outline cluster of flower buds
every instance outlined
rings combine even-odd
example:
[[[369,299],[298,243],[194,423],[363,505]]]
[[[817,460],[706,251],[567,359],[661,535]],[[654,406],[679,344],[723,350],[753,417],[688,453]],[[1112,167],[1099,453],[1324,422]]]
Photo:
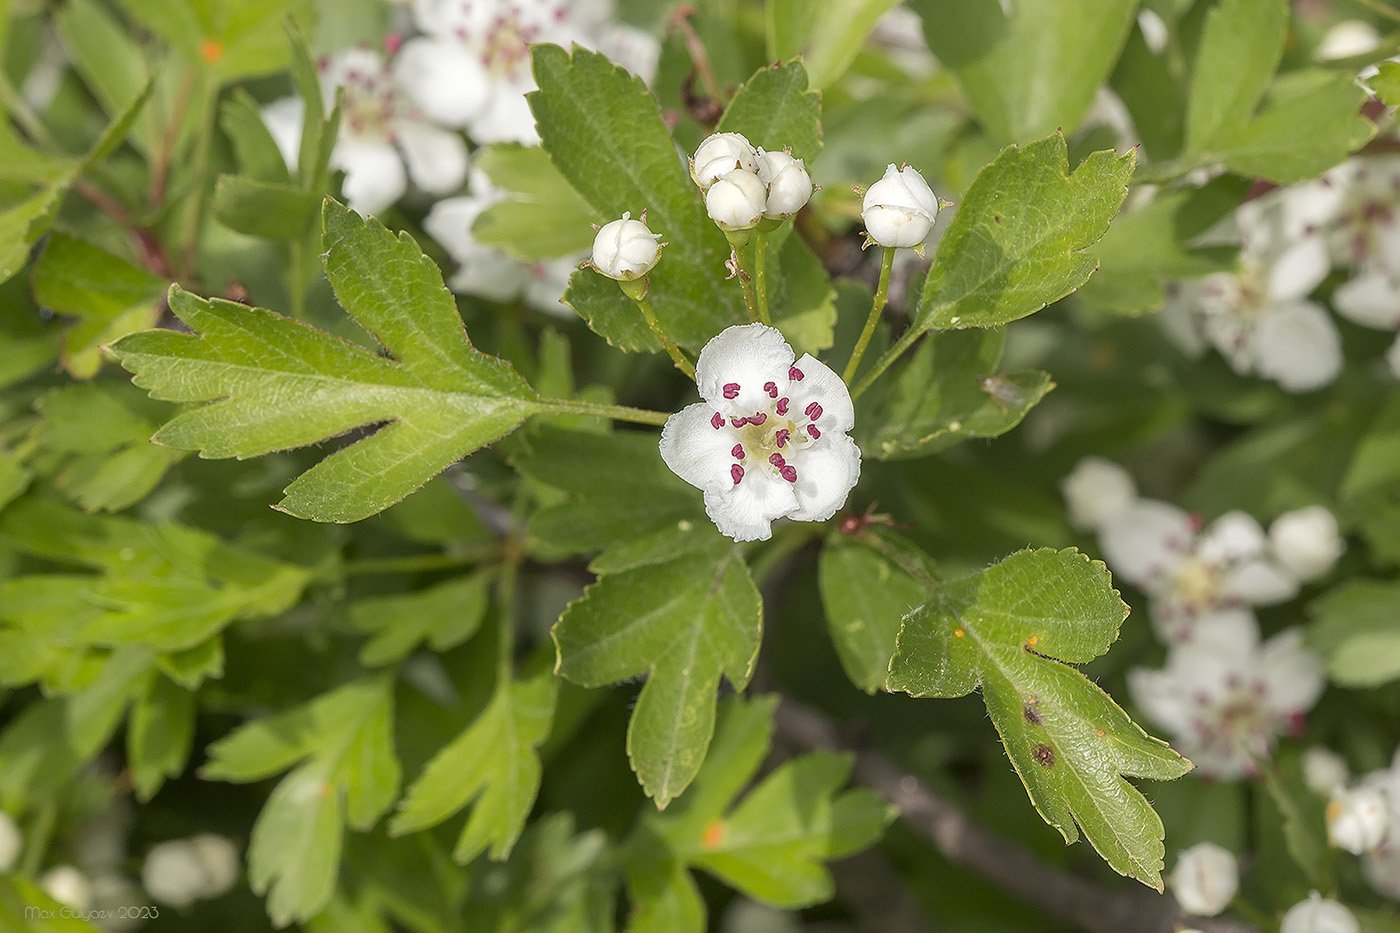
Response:
[[[743,135],[736,133],[717,133],[708,137],[700,144],[690,162],[691,177],[704,193],[708,215],[727,233],[750,230],[765,220],[775,223],[792,216],[806,204],[814,189],[802,159],[793,157],[790,150],[770,151],[753,147]]]
[[[918,171],[906,165],[901,169],[890,163],[883,177],[865,192],[862,203],[862,216],[870,242],[889,248],[905,247],[920,251],[932,230],[936,216],[942,204]]]

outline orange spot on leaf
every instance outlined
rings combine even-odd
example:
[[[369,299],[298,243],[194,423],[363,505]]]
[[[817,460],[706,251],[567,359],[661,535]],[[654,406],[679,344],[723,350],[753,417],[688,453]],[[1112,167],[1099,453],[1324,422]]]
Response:
[[[965,636],[965,632],[961,629],[957,629],[954,633],[955,637],[959,637],[960,638]]]
[[[702,843],[705,848],[712,849],[716,847],[723,841],[725,830],[723,822],[719,820],[713,820],[705,827],[702,838]]]
[[[1027,644],[1033,646],[1038,643],[1038,636],[1033,635],[1028,639]]]
[[[200,43],[199,50],[199,54],[202,60],[207,64],[211,65],[215,64],[221,60],[225,50],[223,44],[214,39],[205,39]]]

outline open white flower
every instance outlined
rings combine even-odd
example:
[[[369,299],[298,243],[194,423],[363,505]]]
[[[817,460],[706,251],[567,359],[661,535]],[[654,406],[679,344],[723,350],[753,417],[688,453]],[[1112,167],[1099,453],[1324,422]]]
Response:
[[[824,521],[844,504],[860,473],[860,451],[847,434],[854,424],[854,409],[847,387],[836,373],[809,354],[797,359],[779,331],[761,323],[729,327],[706,344],[697,361],[696,378],[702,400],[669,417],[659,442],[662,458],[674,473],[703,491],[706,511],[722,533],[738,541],[765,540],[771,536],[771,522],[784,517],[799,521]]]
[[[328,107],[334,104],[337,88],[344,88],[344,104],[336,143],[331,156],[331,167],[346,172],[343,191],[348,207],[363,214],[377,214],[404,195],[409,180],[426,192],[442,195],[459,187],[466,176],[468,162],[466,145],[460,136],[428,121],[407,99],[395,67],[369,48],[354,48],[334,55],[318,63],[322,92]],[[296,166],[301,137],[304,102],[288,97],[268,105],[261,114],[289,166]]]
[[[879,246],[920,248],[929,235],[940,206],[939,202],[920,173],[908,165],[899,170],[891,162],[882,178],[866,191],[862,204],[862,216],[868,236]]]
[[[1259,645],[1256,620],[1249,613],[1240,613],[1227,623],[1222,619],[1189,642],[1172,646],[1163,670],[1134,669],[1127,675],[1131,695],[1146,716],[1172,735],[1178,748],[1199,767],[1201,774],[1229,780],[1254,773],[1256,758],[1268,758],[1279,735],[1300,731],[1304,717],[1323,692],[1324,680],[1321,660],[1302,645],[1302,631],[1290,629]]]
[[[1081,459],[1059,485],[1065,498],[1071,524],[1079,530],[1094,531],[1104,526],[1109,520],[1122,513],[1137,500],[1137,492],[1133,479],[1123,468],[1103,458],[1091,456]]]
[[[1169,880],[1175,898],[1186,913],[1198,916],[1215,916],[1225,909],[1238,891],[1239,875],[1237,858],[1229,850],[1209,842],[1202,842],[1183,850],[1180,854]]]
[[[1325,814],[1329,842],[1334,846],[1357,855],[1373,851],[1380,846],[1390,828],[1390,797],[1384,786],[1375,783],[1363,784],[1353,788],[1335,790],[1331,796]]]
[[[1350,910],[1337,901],[1322,898],[1318,891],[1313,891],[1308,899],[1292,906],[1283,916],[1279,929],[1281,933],[1359,933],[1360,925]]]

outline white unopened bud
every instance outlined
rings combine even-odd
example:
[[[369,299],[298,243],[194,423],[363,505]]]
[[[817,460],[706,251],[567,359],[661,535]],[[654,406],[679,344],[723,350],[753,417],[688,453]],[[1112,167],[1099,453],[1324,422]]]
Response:
[[[1345,785],[1349,779],[1349,770],[1344,758],[1329,749],[1319,746],[1312,746],[1305,750],[1302,757],[1302,768],[1305,783],[1311,790],[1320,795],[1329,797]]]
[[[1081,531],[1096,531],[1112,518],[1126,510],[1138,497],[1132,477],[1123,468],[1103,458],[1091,456],[1080,460],[1073,469],[1061,482],[1060,487],[1066,501],[1071,524]]]
[[[1237,860],[1231,852],[1213,843],[1203,842],[1181,851],[1170,879],[1173,894],[1185,913],[1200,916],[1216,916],[1227,906],[1238,890],[1239,877]]]
[[[705,196],[706,210],[711,219],[726,232],[749,229],[757,225],[766,208],[766,188],[754,172],[735,169],[711,185]]]
[[[239,853],[232,841],[224,837],[211,834],[202,834],[188,839],[175,840],[159,844],[150,850],[142,867],[142,884],[154,899],[174,907],[183,908],[197,900],[220,896],[231,888],[239,875]]]
[[[1307,900],[1295,904],[1285,913],[1280,925],[1280,933],[1359,933],[1359,925],[1354,915],[1344,905],[1332,900],[1323,898],[1315,890]]]
[[[715,133],[702,141],[691,160],[690,169],[692,178],[702,190],[707,191],[719,179],[738,168],[752,173],[757,172],[757,154],[746,138],[738,133]]]
[[[1378,786],[1364,786],[1348,790],[1336,790],[1326,809],[1326,822],[1329,841],[1332,845],[1356,855],[1372,851],[1380,845],[1389,828],[1390,820],[1388,795]]]
[[[23,840],[22,834],[18,826],[7,812],[0,811],[0,875],[9,873],[15,866],[22,850]]]
[[[39,880],[39,887],[55,901],[81,912],[86,911],[91,905],[92,897],[91,886],[86,876],[72,865],[61,865],[53,868],[42,875]]]
[[[760,148],[758,152],[757,165],[757,177],[767,188],[767,198],[764,216],[771,219],[783,219],[797,213],[809,200],[813,191],[813,185],[802,160],[795,158],[788,152],[768,152]]]
[[[1335,516],[1324,506],[1311,506],[1280,515],[1269,527],[1270,545],[1278,561],[1301,581],[1312,580],[1329,573],[1344,549]]]
[[[866,191],[862,205],[862,216],[868,236],[881,247],[920,247],[931,231],[940,204],[919,172],[908,166],[900,170],[890,163],[883,177]]]
[[[660,256],[660,235],[652,233],[644,222],[630,219],[630,213],[624,212],[621,219],[612,221],[600,228],[593,243],[591,260],[594,268],[603,275],[617,280],[626,281],[642,277],[655,266]]]
[[[1374,26],[1361,20],[1349,19],[1340,21],[1327,30],[1314,54],[1314,59],[1320,61],[1347,58],[1368,53],[1376,49],[1383,39]]]

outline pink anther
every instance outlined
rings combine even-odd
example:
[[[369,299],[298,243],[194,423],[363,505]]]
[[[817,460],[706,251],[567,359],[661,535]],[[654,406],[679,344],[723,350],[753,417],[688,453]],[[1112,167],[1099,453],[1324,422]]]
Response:
[[[790,380],[800,381],[805,377],[801,370],[800,370],[794,366],[790,367],[788,376]]]
[[[745,457],[745,453],[741,444],[736,444],[731,451],[731,456],[737,459],[742,459]]]
[[[742,466],[736,463],[731,465],[731,476],[734,484],[737,485],[742,479],[744,474],[744,470]]]
[[[784,416],[787,414],[789,403],[789,399],[785,397],[778,401],[776,408],[776,413],[780,416]]]
[[[779,453],[775,452],[768,458],[770,463],[780,467],[784,465],[784,457]]]
[[[724,425],[724,416],[716,411],[710,420],[712,427],[717,430],[721,429]]]
[[[729,383],[722,386],[723,397],[730,400],[737,398],[740,391],[740,386],[736,383]]]
[[[807,417],[814,421],[819,419],[822,413],[822,408],[818,402],[811,402],[804,411]]]
[[[795,483],[797,479],[797,471],[790,465],[783,465],[779,471],[782,478],[791,483]]]
[[[762,412],[759,412],[747,419],[750,424],[757,425],[763,424],[766,420],[766,413]]]
[[[775,440],[778,447],[783,447],[787,441],[791,432],[786,429],[780,429],[775,434]]]
[[[807,434],[811,436],[814,440],[820,438],[821,433],[814,424],[808,424],[805,429]]]
[[[778,390],[776,384],[771,381],[766,383],[763,388],[770,398],[776,398],[778,394]]]

